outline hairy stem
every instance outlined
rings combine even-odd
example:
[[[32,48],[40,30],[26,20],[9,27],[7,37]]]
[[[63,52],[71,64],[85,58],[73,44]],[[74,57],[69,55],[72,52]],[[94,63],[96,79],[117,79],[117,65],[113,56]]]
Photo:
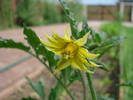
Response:
[[[88,92],[88,83],[86,79],[87,79],[86,76],[86,74],[85,73],[80,71],[81,80],[83,88],[83,100],[87,100],[88,96],[87,94]]]
[[[92,98],[92,100],[97,100],[96,93],[93,86],[91,75],[88,73],[86,73],[88,81],[88,83],[90,90]]]
[[[28,52],[28,53],[38,59],[42,64],[46,66],[46,67],[49,71],[54,77],[62,86],[66,91],[69,96],[70,96],[72,100],[76,100],[74,96],[72,94],[64,84],[57,76],[58,75],[54,74],[53,70],[49,68],[49,66],[41,59],[37,56],[32,53],[33,52]]]

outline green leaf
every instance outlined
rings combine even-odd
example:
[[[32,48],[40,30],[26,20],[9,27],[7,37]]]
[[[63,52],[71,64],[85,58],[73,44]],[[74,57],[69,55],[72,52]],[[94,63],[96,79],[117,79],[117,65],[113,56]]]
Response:
[[[100,45],[95,48],[93,49],[95,49],[94,52],[100,54],[98,57],[99,59],[101,57],[113,47],[119,45],[123,40],[124,39],[122,35],[121,37],[114,37],[111,39],[109,39],[105,41],[100,44],[98,44]]]
[[[99,65],[101,66],[97,67],[103,70],[108,72],[109,70],[107,66],[103,63],[99,62],[95,62]]]
[[[26,98],[22,98],[21,100],[37,100],[37,99],[30,97]]]
[[[36,54],[36,55],[40,55],[45,56],[45,57],[48,61],[50,66],[54,66],[56,63],[55,59],[54,58],[54,53],[52,53],[52,52],[47,50],[41,42],[39,38],[33,30],[32,32],[32,30],[25,27],[24,29],[24,33],[26,37],[24,38],[27,40],[29,44],[34,50]]]
[[[58,91],[54,88],[51,88],[48,98],[50,98],[47,100],[57,100],[57,93],[59,93],[55,91]]]
[[[0,48],[14,48],[22,50],[28,52],[30,49],[30,47],[26,46],[22,43],[20,42],[16,42],[10,39],[4,39],[0,37]]]
[[[40,97],[40,98],[44,100],[45,97],[44,84],[43,80],[41,80],[38,82],[34,82],[30,79],[27,77],[27,79],[29,83],[32,88]]]
[[[67,68],[63,70],[62,69],[61,78],[63,80],[64,84],[66,84],[68,86],[74,82],[74,81],[79,80],[80,80],[80,76],[79,71],[77,71],[70,66],[70,67]],[[63,74],[63,75],[62,76],[62,74]]]
[[[105,48],[103,48],[103,49],[98,51],[97,53],[101,55],[98,56],[99,59],[101,57],[110,50],[113,46],[111,46],[113,45],[109,46]]]
[[[45,56],[48,61],[50,67],[51,67],[55,66],[57,62],[54,58],[55,54],[54,56],[54,52],[53,54],[50,50],[49,52],[45,47]]]
[[[119,45],[124,39],[124,37],[122,36],[118,37],[114,37],[111,39],[109,39],[102,43],[100,47],[103,47],[111,45],[114,46]]]
[[[90,27],[89,26],[87,22],[87,20],[84,20],[82,25],[82,29],[79,33],[79,38],[83,37],[86,33],[90,32],[90,34],[92,35],[92,39],[95,43],[96,42],[100,43],[102,40],[102,36],[101,38],[100,33],[96,32]]]
[[[79,30],[78,29],[78,24],[74,17],[73,13],[72,13],[68,7],[68,6],[65,0],[59,0],[63,7],[67,18],[70,24],[71,29],[72,33],[72,36],[77,39],[78,37]]]
[[[98,32],[97,34],[96,32],[95,37],[95,41],[99,43],[101,42],[101,38]]]
[[[86,33],[90,32],[91,34],[92,30],[88,25],[87,20],[87,19],[85,19],[83,20],[82,29],[79,33],[79,38],[82,38]]]
[[[74,73],[72,73],[69,79],[69,84],[72,84],[74,81],[79,80],[80,80],[80,76],[79,71],[74,71]]]
[[[39,37],[37,36],[35,32],[30,29],[29,29],[25,27],[24,30],[24,32],[23,32],[25,36],[25,38],[28,42],[31,47],[33,48],[37,55],[42,54],[40,55],[45,55],[45,49],[41,42],[40,41]]]
[[[89,44],[89,41],[86,45],[86,48],[90,51],[91,51],[99,47],[99,44],[95,44],[97,43],[93,44],[95,43]]]
[[[118,86],[123,86],[132,87],[133,89],[133,81],[131,82],[127,82],[119,84],[116,85]]]
[[[98,100],[115,100],[115,99],[110,97],[104,96],[97,96]]]
[[[57,82],[54,88],[51,88],[49,95],[49,99],[47,100],[58,100],[60,96],[61,96],[64,91],[64,89],[61,84],[57,81]]]

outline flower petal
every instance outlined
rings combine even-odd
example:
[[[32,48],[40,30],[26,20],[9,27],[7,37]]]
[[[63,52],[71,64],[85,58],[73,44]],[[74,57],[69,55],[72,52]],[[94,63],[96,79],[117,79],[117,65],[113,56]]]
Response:
[[[81,60],[82,59],[80,59],[76,57],[77,58],[74,58],[71,64],[74,68],[76,68],[85,72],[92,73],[93,73],[93,72],[87,69],[84,64]]]
[[[100,66],[95,63],[91,61],[90,61],[86,63],[85,64],[90,67],[95,67]]]
[[[57,34],[53,33],[53,35],[52,35],[54,39],[59,41],[62,42],[66,42],[65,39],[64,39]]]
[[[45,41],[41,40],[42,44],[50,51],[54,52],[56,54],[61,55],[62,51],[62,47],[61,49],[59,46],[49,43]]]
[[[96,58],[96,57],[100,55],[98,54],[93,54],[91,53],[86,49],[82,47],[80,47],[79,50],[79,54],[83,55],[85,58],[92,59]]]
[[[69,65],[70,67],[71,61],[70,60],[62,59],[58,62],[57,68],[55,69],[55,73],[60,71],[68,67]]]
[[[81,38],[75,41],[76,44],[80,46],[83,46],[87,41],[88,35],[89,37],[89,33],[86,34]]]
[[[64,38],[67,40],[71,40],[68,30],[68,29],[67,27],[64,31]]]
[[[55,48],[61,48],[58,46],[53,43],[54,44],[44,41],[45,40],[41,40],[42,44],[47,47],[53,48],[57,49]]]

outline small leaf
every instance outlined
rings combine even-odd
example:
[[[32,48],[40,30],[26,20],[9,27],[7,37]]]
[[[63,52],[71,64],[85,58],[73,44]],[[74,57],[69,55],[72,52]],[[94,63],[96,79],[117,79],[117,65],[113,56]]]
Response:
[[[49,52],[46,48],[45,52],[45,56],[49,63],[50,68],[51,67],[56,65],[56,60],[54,59],[55,57],[54,58],[54,53],[50,51]]]
[[[85,19],[83,20],[82,29],[79,33],[79,38],[81,38],[87,33],[91,31],[91,27],[90,29],[87,22],[87,19]]]
[[[95,43],[91,44],[87,43],[86,48],[90,51],[91,51],[99,47],[99,44],[93,44]],[[87,47],[87,45],[88,45],[88,46]]]
[[[30,97],[26,98],[22,98],[21,100],[37,100],[37,99]]]
[[[39,37],[37,36],[35,32],[30,29],[29,29],[25,27],[24,30],[24,32],[23,32],[25,36],[25,38],[28,42],[32,48],[33,48],[37,55],[42,54],[40,55],[45,55],[45,50],[43,49],[45,49],[41,42],[40,41]]]
[[[49,99],[47,100],[58,100],[60,96],[61,96],[64,91],[64,89],[60,83],[58,81],[53,89],[52,87],[49,94]]]
[[[118,45],[123,41],[124,37],[122,36],[118,37],[114,37],[111,39],[109,39],[102,43],[100,47],[103,47],[111,45],[114,46]]]
[[[24,29],[24,33],[26,37],[25,38],[28,42],[31,47],[32,45],[32,47],[36,53],[36,55],[40,55],[45,56],[45,57],[48,61],[50,66],[54,66],[56,63],[56,62],[54,58],[54,53],[52,53],[52,52],[47,50],[43,44],[41,42],[39,38],[33,30],[32,32],[32,30],[25,27]]]
[[[97,96],[98,100],[115,100],[115,99],[110,97],[104,96]]]
[[[74,81],[79,80],[80,80],[80,76],[79,71],[75,71],[75,72],[71,74],[73,75],[71,75],[69,80],[69,84],[72,84]]]
[[[92,38],[93,41],[96,42],[100,43],[102,40],[101,35],[100,37],[100,33],[96,32],[90,27],[89,26],[87,22],[87,20],[84,20],[83,22],[82,29],[79,33],[79,38],[83,37],[85,34],[89,32],[91,34]]]
[[[94,41],[100,43],[101,42],[101,38],[98,32],[97,34],[96,32],[95,37],[94,39],[96,40]]]
[[[41,80],[38,82],[34,82],[30,79],[27,77],[27,79],[29,83],[32,88],[40,97],[41,98],[44,100],[45,96],[44,86],[44,82]]]
[[[72,36],[77,39],[78,37],[79,30],[78,29],[78,24],[75,19],[73,14],[68,7],[68,6],[65,0],[59,0],[59,1],[62,5],[64,9],[66,16],[70,24],[71,29],[72,33]]]
[[[109,70],[107,66],[103,63],[99,62],[95,62],[99,65],[101,66],[97,67],[103,70],[108,72]]]
[[[97,57],[100,58],[101,57],[110,50],[113,46],[109,46],[105,48],[104,48],[96,53],[101,54]]]
[[[20,42],[16,42],[10,39],[4,39],[0,37],[0,48],[14,48],[22,50],[28,52],[30,49],[30,47],[26,46],[22,43]]]
[[[133,81],[131,82],[127,82],[119,84],[116,85],[118,86],[123,86],[132,87],[133,89]]]

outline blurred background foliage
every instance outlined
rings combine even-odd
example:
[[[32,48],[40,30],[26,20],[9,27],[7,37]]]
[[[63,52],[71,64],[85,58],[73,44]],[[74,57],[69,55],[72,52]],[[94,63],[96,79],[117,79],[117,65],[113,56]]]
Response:
[[[17,25],[23,26],[21,25],[25,24],[28,26],[38,25],[37,24],[39,23],[37,6],[35,1],[33,0],[19,0],[17,4],[17,5],[16,9],[17,7],[16,12],[16,21]]]
[[[3,28],[13,27],[14,23],[14,14],[12,6],[12,4],[11,0],[0,0],[0,27]]]
[[[109,60],[110,58],[109,62],[110,61],[109,65],[112,70],[110,73],[110,80],[115,80],[114,81],[114,83],[117,84],[123,83],[123,81],[126,83],[132,82],[133,80],[133,72],[132,74],[133,66],[132,68],[133,63],[132,61],[133,57],[132,53],[133,51],[133,47],[130,45],[132,45],[133,33],[132,35],[133,31],[133,27],[128,27],[121,24],[123,23],[119,22],[116,22],[117,21],[113,22],[109,22],[105,24],[104,23],[101,27],[101,31],[104,31],[107,35],[108,37],[115,36],[120,36],[124,37],[124,39],[120,46],[118,46],[114,48],[113,48],[108,52]],[[113,87],[109,88],[109,91],[107,91],[111,94],[113,94],[115,95],[115,91],[117,91],[117,93],[122,94],[123,94],[121,98],[119,98],[121,100],[123,98],[123,100],[132,100],[133,96],[133,88],[129,86],[130,87],[124,87],[124,92],[122,93],[119,92],[123,92],[119,90],[118,86],[114,86],[114,84],[111,85],[115,87],[116,87],[114,93],[110,93],[113,92]],[[116,97],[117,98],[116,100],[118,99],[118,95],[114,97]],[[113,65],[113,69],[112,67]],[[111,78],[112,75],[112,79]],[[114,95],[110,95],[112,96]]]
[[[10,28],[14,26],[24,26],[22,25],[31,26],[37,26],[49,24],[60,23],[66,22],[66,20],[64,12],[61,6],[54,0],[0,0],[0,27],[1,29],[6,28]],[[77,1],[71,1],[70,3],[69,1],[69,6],[72,11],[76,14],[76,19],[79,21],[81,21],[83,17],[83,6]]]

